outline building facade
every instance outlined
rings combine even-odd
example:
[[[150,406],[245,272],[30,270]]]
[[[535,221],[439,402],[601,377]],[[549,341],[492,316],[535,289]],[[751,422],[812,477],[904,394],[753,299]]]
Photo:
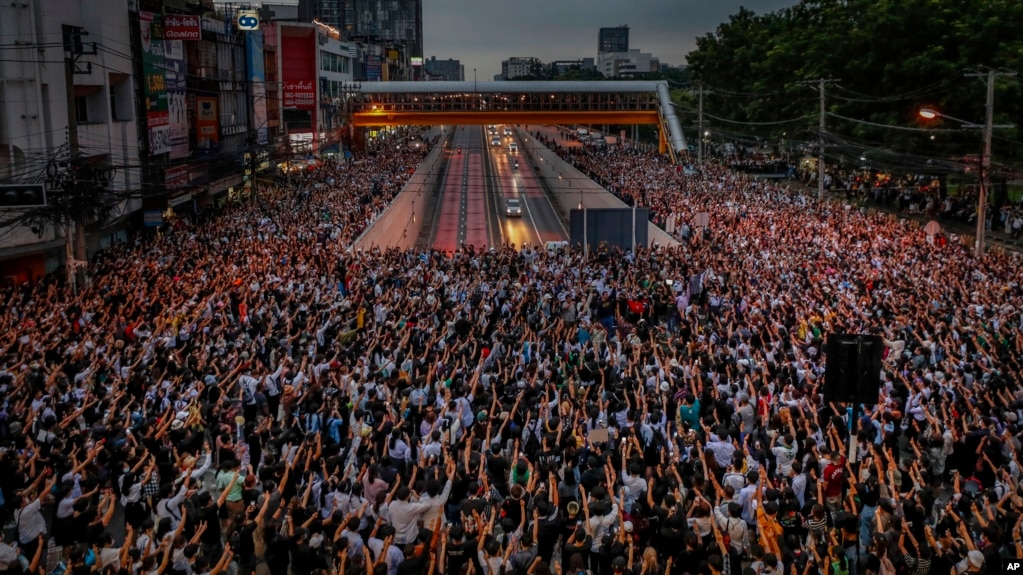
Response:
[[[423,0],[341,0],[341,27],[345,39],[351,39],[369,43],[390,43],[403,47],[410,61],[414,58],[421,63],[423,56],[423,20],[422,16]]]
[[[598,38],[598,54],[609,53],[626,53],[630,52],[629,41],[629,27],[624,25],[615,27],[603,27],[599,29]]]
[[[459,60],[450,59],[444,60],[439,60],[434,56],[431,57],[425,61],[425,79],[433,81],[464,81],[465,77],[464,72],[464,67]]]
[[[597,56],[597,71],[601,72],[605,77],[614,78],[632,77],[638,75],[660,71],[660,64],[658,58],[649,53],[643,53],[638,49],[634,49],[627,52],[602,53]]]
[[[502,61],[502,70],[501,75],[504,80],[511,80],[522,77],[537,75],[542,71],[543,64],[538,58],[532,57],[512,57],[507,60]]]
[[[3,188],[0,210],[0,283],[22,283],[62,269],[69,260],[84,260],[91,253],[125,237],[126,220],[140,206],[136,195],[140,188],[139,149],[132,54],[123,40],[129,37],[130,17],[126,4],[116,0],[21,0],[0,5],[0,36],[4,37],[0,67],[0,186],[28,186]],[[25,189],[45,191],[46,210],[42,208],[44,194],[23,195]]]
[[[592,71],[596,69],[595,58],[583,58],[575,60],[558,60],[552,61],[549,65],[552,75],[556,77],[563,75],[573,70],[586,71]]]

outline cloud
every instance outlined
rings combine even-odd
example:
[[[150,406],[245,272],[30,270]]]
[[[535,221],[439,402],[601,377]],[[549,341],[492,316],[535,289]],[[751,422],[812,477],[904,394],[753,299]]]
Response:
[[[685,55],[694,48],[697,37],[712,31],[743,5],[760,14],[795,4],[795,0],[639,0],[628,2],[620,0],[518,0],[511,2],[496,0],[423,0],[424,48],[426,57],[461,59],[468,80],[476,67],[479,80],[490,79],[499,72],[501,61],[513,56],[533,56],[545,61],[596,56],[599,27],[630,25],[630,46],[654,54],[661,62],[676,65],[684,63]]]

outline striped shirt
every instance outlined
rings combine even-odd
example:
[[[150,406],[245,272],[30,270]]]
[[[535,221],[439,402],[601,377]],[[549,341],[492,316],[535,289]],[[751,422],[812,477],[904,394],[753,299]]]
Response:
[[[906,565],[909,569],[909,575],[926,575],[929,573],[931,566],[931,559],[917,558],[907,554],[904,558]]]

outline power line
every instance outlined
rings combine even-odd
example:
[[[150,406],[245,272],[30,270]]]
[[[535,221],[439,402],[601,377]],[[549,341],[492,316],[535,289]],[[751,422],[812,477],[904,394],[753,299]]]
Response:
[[[852,118],[827,111],[827,115],[842,120],[855,123],[894,130],[926,133],[941,132],[960,133],[971,130],[968,128],[935,129],[929,128],[918,128],[914,127],[885,124]]]
[[[793,123],[806,120],[813,118],[813,115],[807,115],[796,118],[786,120],[767,122],[748,122],[732,120],[720,117],[704,112],[703,114],[707,117],[715,120],[738,125],[761,126],[779,125]]]
[[[843,90],[859,97],[852,98],[829,92],[828,96],[842,101],[868,103],[896,102],[919,97],[927,93],[932,89],[943,85],[951,79],[959,77],[961,71],[956,71],[934,83],[899,94],[888,96],[884,96],[874,97],[866,94],[860,93],[845,87],[839,83],[835,83],[835,88]]]

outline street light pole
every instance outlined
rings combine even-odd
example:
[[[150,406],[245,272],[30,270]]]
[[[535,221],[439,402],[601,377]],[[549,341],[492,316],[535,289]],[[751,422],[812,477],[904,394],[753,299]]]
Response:
[[[474,98],[474,111],[478,109],[478,99],[477,76],[477,69],[475,68],[473,69],[474,79],[474,88],[473,92]]]

